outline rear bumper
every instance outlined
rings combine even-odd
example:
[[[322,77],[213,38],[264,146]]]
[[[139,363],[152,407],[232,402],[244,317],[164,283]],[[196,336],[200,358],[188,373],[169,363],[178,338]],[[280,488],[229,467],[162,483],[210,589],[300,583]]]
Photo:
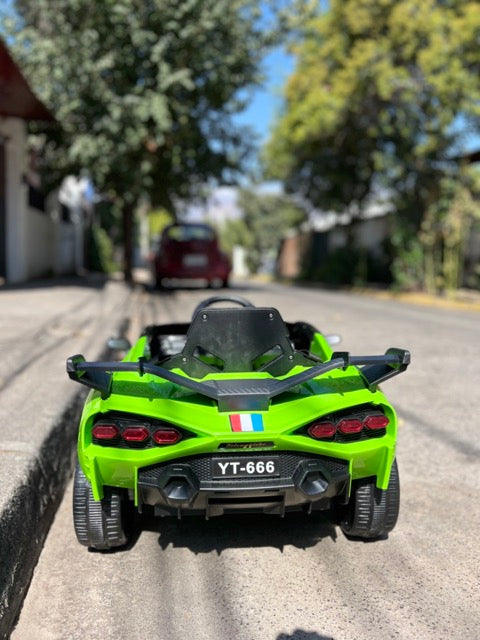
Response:
[[[216,278],[227,280],[229,276],[230,270],[229,266],[221,264],[207,265],[204,267],[185,267],[180,265],[176,266],[157,266],[155,271],[156,279],[187,279],[189,280],[200,279],[210,280]]]
[[[348,500],[350,481],[348,462],[324,456],[317,456],[292,452],[277,452],[273,455],[278,456],[280,473],[278,477],[260,477],[225,479],[212,478],[212,454],[196,456],[140,469],[138,477],[139,503],[154,506],[156,515],[204,515],[208,517],[235,512],[261,512],[282,515],[287,511],[303,509],[307,511],[330,508],[332,500],[344,505]],[[245,455],[239,454],[234,459],[252,458],[252,454]]]

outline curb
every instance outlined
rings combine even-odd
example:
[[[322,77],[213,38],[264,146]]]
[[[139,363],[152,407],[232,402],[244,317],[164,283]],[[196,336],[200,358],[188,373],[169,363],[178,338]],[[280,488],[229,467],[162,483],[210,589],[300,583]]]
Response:
[[[73,467],[74,453],[78,414],[87,393],[82,391],[76,395],[53,426],[38,455],[30,466],[26,480],[16,491],[10,503],[0,519],[0,545],[2,560],[0,567],[0,638],[8,638],[17,619],[33,573],[42,549],[44,541],[61,500]],[[68,455],[58,455],[59,451],[68,452]]]
[[[0,514],[0,640],[8,639],[16,623],[45,539],[55,515],[74,467],[78,419],[88,390],[73,384],[69,387],[67,382],[64,389],[62,385],[57,407],[47,399],[51,422],[46,423],[37,446],[17,449],[22,461],[12,467],[12,485],[14,489],[5,494],[5,501]],[[133,291],[123,288],[118,290],[113,299],[102,294],[105,306],[115,305],[112,321],[92,328],[95,332],[90,338],[91,359],[101,359],[108,357],[109,351],[104,345],[107,338],[114,333],[125,334],[131,321]],[[13,426],[15,427],[15,407],[11,406]],[[37,406],[32,402],[32,421],[36,418],[34,411]],[[13,458],[17,452],[11,449]],[[59,365],[57,355],[54,362]],[[41,403],[43,398],[35,401]]]
[[[360,295],[383,300],[391,300],[417,306],[427,307],[437,309],[443,309],[467,312],[480,312],[480,295],[476,292],[465,294],[460,291],[453,297],[446,297],[419,292],[407,292],[379,291],[361,288],[352,288],[351,291]]]
[[[364,297],[382,300],[389,300],[417,306],[476,313],[480,311],[480,291],[460,289],[451,297],[420,292],[397,291],[372,287],[366,287],[350,285],[343,285],[335,286],[313,281],[278,278],[269,280],[278,284],[309,289],[319,289],[329,292],[350,293]]]

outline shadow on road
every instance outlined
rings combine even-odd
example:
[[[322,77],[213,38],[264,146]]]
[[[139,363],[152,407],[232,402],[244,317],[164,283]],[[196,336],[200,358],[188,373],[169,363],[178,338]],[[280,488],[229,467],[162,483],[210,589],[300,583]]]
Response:
[[[305,516],[304,514],[291,514],[282,519],[270,516],[249,514],[238,516],[223,516],[207,521],[199,517],[190,516],[179,521],[171,519],[145,518],[139,523],[141,529],[160,533],[158,543],[163,550],[170,546],[177,548],[187,548],[196,554],[209,553],[215,550],[219,556],[222,551],[231,548],[271,547],[283,552],[285,546],[293,546],[300,549],[305,549],[315,546],[324,538],[330,538],[335,541],[337,536],[335,528],[326,518],[320,515]]]
[[[0,292],[15,291],[32,291],[42,289],[53,289],[59,287],[70,287],[91,288],[100,290],[104,288],[106,284],[111,278],[107,275],[99,273],[90,273],[83,276],[62,276],[58,277],[33,279],[26,282],[15,284],[0,284]]]
[[[159,295],[171,295],[177,292],[183,291],[198,292],[204,292],[206,297],[217,295],[224,295],[235,294],[239,295],[262,291],[266,288],[262,282],[235,282],[230,284],[228,288],[213,289],[198,285],[197,286],[184,284],[157,289],[152,281],[148,280],[139,283],[147,292]]]
[[[480,448],[477,447],[466,438],[462,439],[445,430],[433,424],[434,420],[430,421],[423,420],[418,414],[397,405],[397,410],[401,417],[413,425],[419,425],[422,429],[422,431],[436,440],[440,440],[449,446],[455,449],[460,453],[471,459],[480,459]]]
[[[301,629],[297,629],[291,634],[282,633],[277,636],[276,640],[334,640],[333,636],[327,636],[321,635],[315,632],[309,632]]]

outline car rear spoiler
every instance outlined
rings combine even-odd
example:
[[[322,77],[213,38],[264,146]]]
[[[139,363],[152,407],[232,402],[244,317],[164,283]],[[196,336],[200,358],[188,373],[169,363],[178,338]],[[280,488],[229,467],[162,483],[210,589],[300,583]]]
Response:
[[[406,350],[395,348],[389,348],[384,355],[370,356],[352,356],[347,352],[335,352],[329,361],[315,365],[304,371],[281,380],[273,378],[208,380],[201,382],[156,365],[149,364],[143,357],[136,362],[87,362],[82,355],[76,355],[67,359],[67,373],[71,379],[99,391],[104,399],[111,394],[112,374],[116,372],[135,372],[140,376],[150,374],[171,382],[217,401],[220,411],[258,411],[267,410],[271,399],[299,385],[336,369],[346,369],[350,366],[363,366],[359,370],[369,390],[375,390],[376,385],[406,370],[410,362],[410,353]]]

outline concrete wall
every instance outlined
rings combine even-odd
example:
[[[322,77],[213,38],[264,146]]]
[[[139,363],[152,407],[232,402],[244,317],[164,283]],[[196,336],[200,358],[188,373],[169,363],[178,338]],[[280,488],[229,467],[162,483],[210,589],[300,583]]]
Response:
[[[302,269],[304,265],[304,259],[310,248],[310,234],[302,234],[289,236],[284,239],[281,246],[277,262],[277,272],[281,277],[290,278],[295,278],[301,275]]]
[[[392,218],[390,214],[386,215],[357,221],[351,226],[341,226],[335,227],[328,232],[328,250],[332,251],[338,248],[345,248],[351,240],[354,247],[360,249],[366,249],[374,255],[380,256],[382,253],[382,244],[389,236],[391,232],[391,224]]]
[[[387,215],[363,220],[354,226],[354,240],[357,247],[367,249],[376,257],[380,257],[383,252],[382,244],[391,235],[392,216],[388,213]]]
[[[54,226],[50,218],[43,212],[27,207],[26,216],[27,225],[26,242],[27,249],[26,254],[27,278],[34,278],[52,274],[54,265],[54,255],[52,250],[55,245],[55,231]]]
[[[62,222],[49,211],[43,212],[28,206],[28,188],[24,180],[27,159],[25,122],[17,118],[0,118],[0,135],[4,139],[6,162],[6,236],[4,240],[6,247],[6,281],[11,284],[23,282],[31,278],[75,273],[83,267],[83,225],[79,222],[75,224]]]
[[[0,134],[5,139],[6,181],[6,280],[10,282],[19,282],[27,278],[27,271],[26,256],[27,248],[24,241],[26,234],[26,205],[27,189],[23,182],[23,177],[25,165],[25,148],[26,144],[25,129],[23,121],[16,118],[0,118]]]
[[[233,275],[239,277],[243,278],[249,276],[249,270],[246,261],[246,250],[244,247],[235,245],[233,248],[232,263],[232,271]]]
[[[348,229],[345,225],[340,227],[335,227],[328,232],[327,233],[327,238],[328,252],[332,252],[338,249],[346,247],[348,243]]]
[[[69,274],[78,272],[83,266],[83,231],[81,226],[77,224],[70,224],[59,222],[55,224],[55,245],[56,249],[53,270],[56,275]]]
[[[334,227],[328,231],[320,232],[313,232],[291,236],[284,239],[279,254],[277,265],[277,273],[283,277],[298,277],[301,273],[306,257],[312,269],[321,266],[328,255],[336,250],[347,247],[351,243],[357,249],[366,249],[374,257],[381,258],[383,253],[383,242],[390,236],[392,215],[386,215],[355,222],[354,226],[341,225]]]
[[[53,221],[47,213],[31,208],[27,208],[27,232],[26,236],[27,252],[27,279],[55,275],[73,274],[83,267],[83,254],[82,229],[78,224],[66,223],[59,221]]]

